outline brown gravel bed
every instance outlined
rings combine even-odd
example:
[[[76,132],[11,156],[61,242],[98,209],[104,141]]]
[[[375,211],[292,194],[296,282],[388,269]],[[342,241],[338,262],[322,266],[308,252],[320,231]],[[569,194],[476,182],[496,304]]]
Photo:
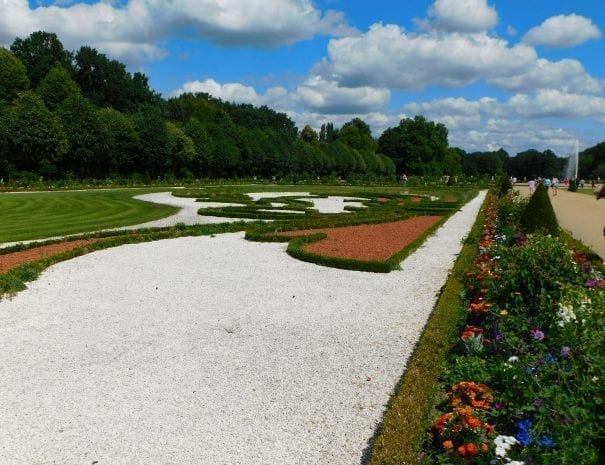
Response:
[[[4,273],[21,265],[29,263],[67,251],[94,243],[100,240],[100,238],[93,238],[91,239],[74,240],[36,247],[21,251],[0,255],[0,273]]]
[[[442,216],[418,216],[408,219],[387,223],[330,228],[315,229],[283,232],[279,235],[290,237],[320,233],[325,233],[328,237],[324,239],[304,246],[304,250],[316,254],[333,257],[363,260],[387,260],[419,237],[429,228],[440,220]]]

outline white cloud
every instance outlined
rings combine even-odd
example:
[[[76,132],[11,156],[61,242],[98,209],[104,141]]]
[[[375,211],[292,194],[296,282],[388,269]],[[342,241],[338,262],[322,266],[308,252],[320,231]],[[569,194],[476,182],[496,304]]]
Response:
[[[602,34],[598,27],[594,25],[591,19],[574,14],[570,15],[562,15],[551,17],[546,20],[539,26],[530,29],[523,39],[525,43],[532,45],[543,45],[550,48],[572,47],[583,43],[589,40],[600,38]]]
[[[373,24],[368,32],[358,37],[349,37],[331,40],[328,47],[330,61],[325,61],[316,66],[316,72],[322,74],[327,80],[338,80],[341,85],[355,87],[359,86],[388,87],[409,90],[420,90],[431,85],[441,85],[449,87],[459,87],[483,79],[491,79],[517,75],[523,72],[535,62],[536,54],[533,48],[523,44],[509,47],[506,41],[484,34],[444,34],[440,33],[420,34],[409,34],[396,25]]]
[[[550,117],[573,118],[600,118],[605,117],[605,98],[591,95],[585,95],[565,92],[558,89],[546,89],[538,91],[534,96],[524,94],[518,94],[512,97],[506,105],[510,110],[519,115],[534,118]]]
[[[230,83],[222,84],[212,79],[207,79],[203,81],[198,80],[187,82],[179,89],[171,93],[175,96],[185,93],[206,93],[211,95],[224,101],[251,104],[259,106],[265,104],[267,97],[258,94],[253,87],[244,85],[239,83]],[[277,95],[274,90],[272,95]]]
[[[564,59],[557,62],[552,62],[545,59],[538,59],[527,71],[516,76],[492,79],[490,83],[506,90],[520,92],[526,92],[538,89],[557,88],[572,92],[595,94],[601,93],[605,88],[605,81],[601,79],[596,79],[586,72],[581,62],[573,59]]]
[[[494,7],[489,5],[486,0],[436,0],[429,11],[429,16],[434,18],[434,24],[437,28],[448,31],[465,32],[479,32],[488,30],[494,27],[498,22],[498,15]]]
[[[302,106],[314,111],[336,114],[366,113],[384,106],[390,101],[390,90],[383,88],[376,88],[365,86],[352,88],[340,87],[336,81],[327,81],[318,76],[312,76],[296,89],[296,94],[299,101]]]
[[[0,14],[0,43],[8,45],[17,37],[24,37],[37,30],[54,31],[68,49],[77,48],[82,45],[92,45],[102,51],[119,50],[125,51],[126,47],[111,44],[129,44],[131,58],[138,49],[143,55],[139,60],[159,57],[164,53],[157,44],[169,37],[188,36],[212,41],[223,46],[252,46],[266,48],[281,46],[312,38],[315,34],[351,35],[357,32],[347,24],[344,16],[341,12],[329,11],[323,15],[313,4],[312,0],[278,0],[271,2],[263,0],[130,0],[125,4],[112,2],[80,3],[67,6],[51,6],[31,8],[26,0],[3,0],[0,10],[11,14]],[[126,54],[115,57],[122,59]]]
[[[463,98],[447,98],[435,100],[428,102],[417,103],[413,102],[406,105],[405,108],[408,113],[416,115],[422,115],[432,120],[445,124],[448,129],[469,128],[477,126],[481,120],[481,103],[478,101],[470,101]]]

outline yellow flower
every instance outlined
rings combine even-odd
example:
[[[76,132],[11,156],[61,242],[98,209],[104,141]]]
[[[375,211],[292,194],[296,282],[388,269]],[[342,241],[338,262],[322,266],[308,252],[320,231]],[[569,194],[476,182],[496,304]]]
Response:
[[[502,316],[506,316],[508,315],[508,311],[505,309],[504,309],[500,311],[500,315]]]

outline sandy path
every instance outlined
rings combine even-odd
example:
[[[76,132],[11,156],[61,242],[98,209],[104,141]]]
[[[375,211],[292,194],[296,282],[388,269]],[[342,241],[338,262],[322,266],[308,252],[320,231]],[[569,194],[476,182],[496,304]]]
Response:
[[[576,238],[580,240],[605,260],[605,239],[603,235],[603,229],[605,225],[605,199],[596,201],[594,196],[583,194],[570,192],[565,188],[559,188],[557,196],[552,196],[552,192],[549,191],[550,199],[558,219],[560,227],[570,232]],[[529,194],[527,186],[515,186],[515,188],[525,195]]]

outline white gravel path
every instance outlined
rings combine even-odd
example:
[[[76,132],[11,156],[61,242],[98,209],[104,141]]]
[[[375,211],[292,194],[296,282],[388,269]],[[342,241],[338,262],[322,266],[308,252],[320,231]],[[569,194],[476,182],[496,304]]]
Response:
[[[208,237],[184,238],[124,246],[96,252],[51,267],[27,290],[0,304],[0,463],[4,465],[36,464],[167,465],[357,464],[382,415],[385,405],[415,345],[483,199],[484,192],[455,215],[400,266],[401,270],[384,275],[325,268],[293,259],[285,253],[285,244],[247,242],[240,233]]]

